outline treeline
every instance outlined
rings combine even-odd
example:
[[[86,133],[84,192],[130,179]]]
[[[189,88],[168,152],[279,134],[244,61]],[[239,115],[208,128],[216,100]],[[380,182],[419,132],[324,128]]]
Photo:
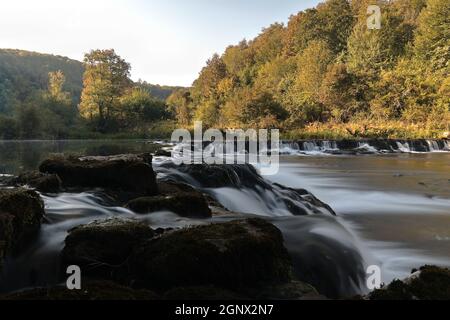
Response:
[[[167,124],[159,124],[160,120],[171,120],[173,116],[164,101],[177,87],[153,85],[143,81],[133,82],[129,77],[130,65],[123,60],[112,50],[94,50],[87,54],[83,63],[63,57],[18,50],[2,49],[0,53],[0,139],[55,139],[100,137],[105,134],[123,134],[129,136],[143,137],[154,129],[161,131],[161,127],[167,127]],[[169,133],[161,132],[162,136]]]
[[[368,0],[349,1],[345,0],[328,0],[316,7],[291,16],[287,25],[276,23],[263,30],[259,36],[250,41],[243,40],[239,44],[228,47],[222,55],[215,54],[206,64],[191,89],[178,90],[168,98],[168,103],[177,115],[178,123],[189,126],[195,120],[202,120],[206,126],[223,128],[248,127],[281,128],[285,131],[312,131],[327,127],[331,131],[344,126],[353,136],[366,134],[387,135],[397,126],[399,130],[408,126],[414,129],[445,130],[450,122],[450,80],[449,76],[450,38],[450,0],[409,0],[377,1],[382,13],[381,30],[369,30],[367,26],[367,7],[375,2]]]

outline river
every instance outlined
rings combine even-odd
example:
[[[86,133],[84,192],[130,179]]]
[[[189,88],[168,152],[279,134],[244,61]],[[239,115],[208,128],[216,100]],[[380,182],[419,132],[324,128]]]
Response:
[[[407,276],[412,269],[427,264],[450,266],[450,152],[436,152],[416,153],[406,149],[397,153],[379,153],[352,155],[337,155],[320,152],[295,152],[281,156],[279,173],[265,179],[293,188],[304,188],[332,207],[338,217],[317,217],[307,220],[303,217],[293,217],[282,208],[276,207],[276,194],[257,194],[251,189],[203,188],[229,209],[249,215],[260,215],[270,219],[282,230],[288,248],[299,268],[305,268],[305,264],[312,269],[323,269],[324,278],[333,267],[334,278],[341,278],[341,283],[335,283],[330,295],[340,296],[366,291],[353,278],[352,266],[358,258],[364,267],[375,264],[381,267],[383,282]],[[78,194],[43,195],[49,222],[43,226],[39,238],[23,255],[8,260],[0,279],[0,291],[10,291],[32,286],[52,284],[57,281],[58,265],[58,255],[68,230],[74,226],[100,218],[112,216],[135,216],[124,208],[115,207],[94,191]],[[103,155],[136,152],[153,152],[156,144],[145,141],[122,141],[20,141],[0,142],[0,174],[15,174],[22,171],[35,169],[44,158],[53,153]],[[180,218],[166,211],[138,218],[148,220],[153,227],[173,227],[209,222]],[[159,170],[158,165],[168,160],[157,157],[154,162],[158,175],[164,175],[167,169]],[[316,285],[326,287],[330,283],[316,278]],[[226,220],[234,217],[216,218],[212,220]]]

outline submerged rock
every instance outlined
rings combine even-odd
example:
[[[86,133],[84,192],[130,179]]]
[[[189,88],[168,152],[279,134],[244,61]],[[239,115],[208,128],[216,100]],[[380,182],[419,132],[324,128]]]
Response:
[[[150,291],[133,289],[119,285],[113,282],[103,281],[93,281],[95,282],[82,283],[82,290],[68,290],[65,286],[61,286],[50,288],[39,288],[2,296],[0,296],[0,300],[155,300],[159,298],[156,294]]]
[[[135,251],[130,260],[130,265],[132,272],[136,277],[136,284],[145,287],[161,289],[166,289],[182,286],[212,285],[229,289],[244,287],[257,287],[261,285],[283,283],[289,281],[292,275],[292,267],[290,258],[283,244],[283,239],[281,233],[276,227],[262,219],[247,219],[218,224],[194,227],[164,234],[160,237],[148,241]]]
[[[151,166],[152,156],[149,154],[136,155],[131,154],[124,155],[93,157],[81,157],[55,158],[46,160],[39,166],[39,171],[43,173],[57,174],[62,181],[63,186],[68,187],[95,188],[98,187],[107,189],[118,190],[144,196],[145,195],[157,195],[156,176]]]
[[[89,224],[79,226],[70,230],[65,242],[65,246],[62,252],[62,258],[63,266],[72,265],[77,265],[81,267],[83,271],[83,275],[90,276],[98,276],[101,278],[106,274],[113,279],[117,277],[121,277],[128,258],[136,247],[146,240],[154,237],[154,231],[147,225],[141,222],[133,220],[115,218],[99,221],[95,221]]]
[[[172,195],[148,197],[143,197],[130,201],[127,205],[128,208],[137,213],[145,214],[158,211],[167,210],[175,213],[183,217],[196,218],[207,218],[212,216],[211,211],[205,198],[201,193],[195,191],[193,192],[180,192]]]
[[[0,190],[0,267],[3,259],[7,254],[16,252],[26,245],[30,240],[38,231],[40,227],[42,219],[44,215],[44,204],[39,195],[34,191],[21,188],[5,189]]]
[[[450,269],[446,268],[442,268],[435,266],[423,266],[419,271],[415,271],[410,277],[405,280],[395,280],[385,287],[374,291],[367,296],[371,300],[450,300]]]
[[[12,179],[11,184],[18,185],[22,186],[27,185],[41,192],[48,193],[56,193],[61,191],[61,187],[62,183],[58,175],[54,174],[48,174],[36,171],[30,171],[32,172],[27,172],[20,174],[17,178]]]

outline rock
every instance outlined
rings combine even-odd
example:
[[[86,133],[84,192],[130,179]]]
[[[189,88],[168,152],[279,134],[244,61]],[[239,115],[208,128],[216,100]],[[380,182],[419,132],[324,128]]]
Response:
[[[45,214],[44,209],[44,204],[40,197],[35,191],[18,188],[13,189],[4,189],[0,190],[0,267],[3,259],[7,254],[17,252],[25,246],[38,231],[40,227],[42,218]]]
[[[83,271],[83,275],[104,278],[104,274],[108,274],[107,279],[113,279],[122,277],[127,260],[135,248],[148,239],[154,237],[154,232],[150,227],[143,223],[135,220],[114,218],[106,220],[96,221],[89,224],[79,226],[69,231],[69,235],[66,237],[65,246],[62,252],[62,257],[63,267],[70,265],[77,265],[81,267]]]
[[[57,174],[65,187],[97,188],[97,187],[128,192],[143,196],[148,195],[157,195],[156,176],[151,165],[152,157],[150,154],[136,155],[128,154],[130,155],[122,155],[98,157],[81,157],[55,158],[46,160],[39,166],[39,171],[43,173],[53,174]]]
[[[196,218],[207,218],[212,216],[211,211],[205,198],[201,193],[195,191],[193,192],[182,192],[165,196],[143,197],[130,201],[127,205],[128,208],[137,213],[144,214],[159,211],[167,210],[175,213],[183,217]]]
[[[0,296],[0,300],[155,300],[159,298],[155,293],[145,290],[137,290],[122,286],[112,282],[104,281],[93,281],[95,282],[82,283],[82,290],[68,290],[65,286],[61,286],[50,288],[39,288],[11,294],[3,296]]]
[[[255,293],[251,296],[258,300],[323,300],[327,298],[321,295],[320,295],[314,287],[306,283],[299,281],[291,281],[291,282],[274,286],[270,286],[266,287],[259,291]]]
[[[43,173],[36,171],[32,171],[30,172],[26,172],[21,174],[17,177],[12,180],[12,184],[22,186],[27,185],[41,192],[48,193],[56,193],[61,191],[61,181],[57,174],[49,174]]]
[[[258,287],[262,285],[284,283],[291,280],[292,272],[291,260],[283,244],[283,239],[281,233],[276,227],[262,219],[247,219],[218,224],[199,226],[165,233],[160,237],[148,241],[135,251],[129,261],[130,271],[135,276],[136,284],[145,288],[166,289],[178,287],[211,285],[232,290],[243,287]]]
[[[411,277],[402,281],[400,280],[395,280],[387,286],[372,292],[367,296],[371,300],[450,300],[450,269],[433,266],[423,266],[419,271],[414,273]]]
[[[185,192],[198,192],[198,191],[189,185],[184,183],[177,182],[171,181],[158,181],[158,183],[157,183],[160,194],[169,195]]]
[[[154,156],[163,157],[170,157],[172,156],[171,152],[163,149],[161,149],[157,150],[154,154]]]
[[[263,179],[252,165],[248,164],[235,164],[219,165],[197,164],[191,165],[181,165],[176,167],[177,170],[184,174],[188,174],[204,187],[209,188],[232,187],[253,187],[256,185],[266,188],[270,188],[270,184]]]

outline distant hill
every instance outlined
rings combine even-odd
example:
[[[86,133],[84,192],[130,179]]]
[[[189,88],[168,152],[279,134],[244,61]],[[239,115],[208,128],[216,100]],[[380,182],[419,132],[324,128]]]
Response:
[[[164,101],[176,90],[181,89],[184,87],[172,86],[164,86],[151,84],[144,82],[139,82],[138,85],[139,85],[143,88],[147,89],[153,97]]]
[[[71,93],[72,98],[75,102],[79,101],[82,89],[82,80],[84,69],[82,62],[61,56],[13,49],[0,49],[0,113],[7,114],[12,112],[16,104],[24,101],[38,90],[46,90],[48,81],[48,73],[54,71],[60,70],[65,74],[66,78],[65,90]],[[177,87],[164,86],[149,84],[145,82],[138,83],[148,89],[151,94],[158,99],[165,100]]]
[[[15,103],[26,100],[34,91],[47,88],[49,72],[60,70],[65,74],[66,78],[65,90],[71,93],[74,100],[79,100],[80,95],[82,88],[82,78],[84,70],[82,63],[79,61],[60,56],[12,49],[0,49],[0,112],[7,113],[11,111]]]

